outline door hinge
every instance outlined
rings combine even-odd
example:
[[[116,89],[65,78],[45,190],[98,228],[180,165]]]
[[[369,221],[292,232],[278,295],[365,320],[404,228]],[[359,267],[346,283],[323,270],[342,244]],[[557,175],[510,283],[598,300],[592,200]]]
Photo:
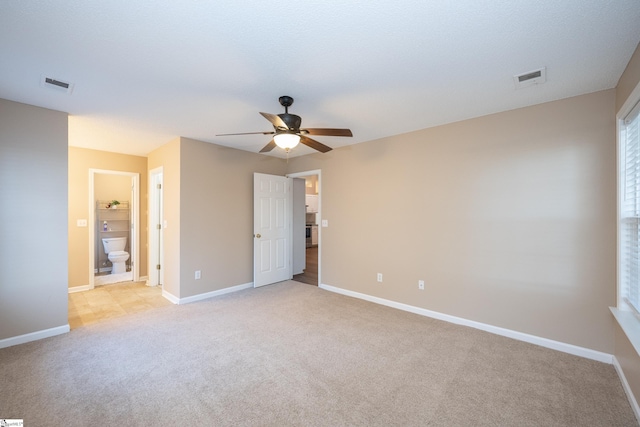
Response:
[[[161,224],[157,224],[157,229],[160,230],[161,228]]]
[[[157,184],[157,189],[161,189],[162,187],[162,185],[161,184]]]
[[[161,265],[159,264],[157,264],[156,269],[159,270],[161,269]]]

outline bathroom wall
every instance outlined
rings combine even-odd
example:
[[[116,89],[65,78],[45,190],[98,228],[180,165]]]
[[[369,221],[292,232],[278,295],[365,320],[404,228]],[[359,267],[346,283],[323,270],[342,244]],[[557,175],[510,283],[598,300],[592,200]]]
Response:
[[[0,215],[0,347],[62,333],[68,332],[67,259],[67,163],[68,117],[65,113],[0,99],[0,198],[3,202]]]
[[[107,200],[130,201],[131,197],[131,184],[132,180],[130,176],[109,174],[96,174],[94,178],[94,195],[96,200]]]
[[[69,147],[68,155],[69,161],[68,175],[69,179],[69,194],[68,239],[69,243],[68,252],[69,258],[68,267],[69,275],[68,288],[89,285],[89,232],[88,227],[80,227],[76,224],[78,219],[89,219],[89,169],[95,169],[139,173],[140,177],[140,227],[138,228],[140,245],[140,276],[148,276],[147,233],[147,195],[148,191],[147,172],[147,157],[129,155],[75,147]]]

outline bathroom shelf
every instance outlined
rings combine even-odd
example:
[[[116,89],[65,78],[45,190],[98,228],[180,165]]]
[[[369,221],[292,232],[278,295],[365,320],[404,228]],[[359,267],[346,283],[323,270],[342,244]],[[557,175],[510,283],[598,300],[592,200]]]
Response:
[[[130,243],[131,239],[130,232],[131,227],[130,214],[130,206],[129,201],[121,201],[115,208],[107,207],[111,205],[111,200],[98,200],[96,203],[96,230],[98,238],[95,239],[95,271],[100,272],[109,271],[111,267],[111,263],[104,251],[104,247],[102,242],[102,238],[120,237],[127,237],[127,242],[125,251],[130,252]],[[128,269],[130,267],[131,257],[127,262]],[[103,229],[105,221],[107,224],[107,231]]]

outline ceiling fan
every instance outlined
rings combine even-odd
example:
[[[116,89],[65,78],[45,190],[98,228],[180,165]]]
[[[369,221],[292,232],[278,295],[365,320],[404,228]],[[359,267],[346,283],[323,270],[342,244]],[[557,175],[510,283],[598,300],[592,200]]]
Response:
[[[260,150],[261,153],[268,152],[277,146],[283,148],[287,153],[299,143],[301,143],[323,153],[330,151],[331,148],[307,136],[310,135],[352,137],[352,132],[348,129],[322,128],[307,128],[301,129],[301,117],[293,114],[288,114],[288,107],[292,105],[294,101],[292,97],[288,96],[281,96],[278,101],[285,109],[285,113],[276,115],[262,112],[259,113],[268,120],[274,126],[274,131],[264,132],[254,132],[227,134],[220,134],[215,136],[246,135],[253,134],[274,135],[270,142]]]

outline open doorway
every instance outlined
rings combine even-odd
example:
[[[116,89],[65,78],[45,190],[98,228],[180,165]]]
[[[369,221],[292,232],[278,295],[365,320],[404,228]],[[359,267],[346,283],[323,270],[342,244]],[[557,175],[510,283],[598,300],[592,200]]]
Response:
[[[320,283],[320,249],[321,235],[320,231],[321,217],[321,189],[320,170],[315,170],[288,175],[289,177],[294,178],[304,179],[304,244],[303,248],[298,249],[298,254],[294,253],[294,264],[297,257],[304,256],[304,266],[303,271],[293,275],[293,280],[304,283],[316,286]],[[295,198],[294,194],[294,203],[296,203]]]
[[[90,169],[89,192],[90,215],[89,228],[89,270],[89,289],[93,289],[96,285],[117,283],[124,281],[138,281],[140,276],[139,267],[139,237],[138,233],[139,215],[139,173]]]

